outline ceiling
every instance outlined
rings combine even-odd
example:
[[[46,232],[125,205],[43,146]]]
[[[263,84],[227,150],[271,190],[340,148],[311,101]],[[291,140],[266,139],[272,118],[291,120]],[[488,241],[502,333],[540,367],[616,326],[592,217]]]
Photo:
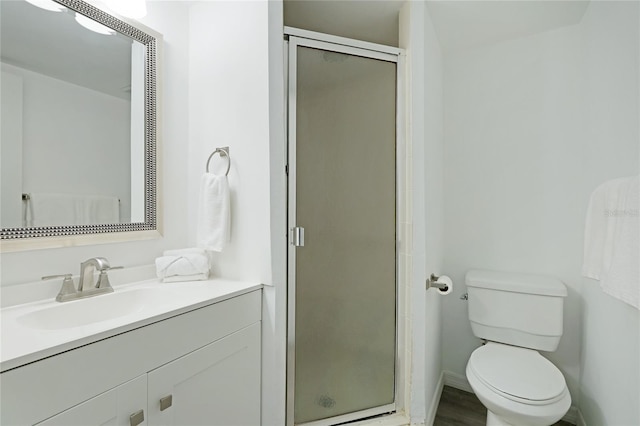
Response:
[[[1,52],[3,61],[120,97],[128,98],[127,89],[130,83],[130,63],[131,41],[122,36],[105,36],[88,31],[75,22],[71,12],[54,13],[37,8],[23,1],[2,1],[0,3]],[[521,0],[503,1],[481,0],[433,0],[426,3],[443,50],[449,52],[467,49],[533,34],[578,23],[582,18],[589,3],[585,0]],[[400,0],[284,0],[284,25],[392,46],[398,46],[398,15],[406,1]]]
[[[72,11],[53,12],[38,8],[24,1],[12,1],[0,0],[0,53],[3,62],[78,85],[125,99],[130,99],[131,69],[131,52],[132,40],[120,34],[108,35],[98,34],[83,27],[76,22]]]
[[[587,0],[514,0],[510,1],[474,0],[469,1],[459,0],[426,1],[426,3],[443,51],[448,52],[463,50],[510,39],[522,37],[577,23],[581,20],[589,3]],[[382,44],[398,46],[398,14],[405,2],[398,0],[284,0],[284,25]]]
[[[428,1],[427,6],[442,48],[446,52],[463,50],[496,43],[501,41],[523,37],[550,30],[579,23],[585,12],[589,2],[576,0],[560,1],[498,1],[477,0],[473,1]]]

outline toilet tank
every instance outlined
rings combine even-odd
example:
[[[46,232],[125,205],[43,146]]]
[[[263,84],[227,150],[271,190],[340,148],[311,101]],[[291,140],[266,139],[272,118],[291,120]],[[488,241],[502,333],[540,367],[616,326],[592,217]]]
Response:
[[[563,332],[563,301],[567,294],[566,286],[557,278],[543,276],[482,270],[469,270],[466,275],[466,282],[468,293],[468,313],[474,335],[487,340],[543,351],[556,351]]]

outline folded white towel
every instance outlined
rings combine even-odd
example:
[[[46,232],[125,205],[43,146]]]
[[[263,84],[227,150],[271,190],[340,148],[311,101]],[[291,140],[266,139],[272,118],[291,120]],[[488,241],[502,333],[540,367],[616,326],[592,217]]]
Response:
[[[636,177],[616,179],[600,185],[593,193],[590,200],[585,230],[585,238],[583,275],[591,278],[598,279],[604,292],[640,309],[640,177]]]
[[[169,277],[163,278],[162,281],[166,283],[173,282],[199,281],[208,279],[208,274],[207,274],[201,273],[203,274],[184,275],[180,275]]]
[[[219,176],[209,173],[204,173],[201,179],[199,201],[197,235],[197,244],[200,248],[211,251],[222,251],[228,242],[230,234],[230,194],[227,176]]]
[[[176,281],[180,281],[203,280],[208,278],[209,274],[209,265],[208,258],[201,254],[185,254],[176,256],[163,256],[156,259],[155,263],[157,276],[165,282]]]

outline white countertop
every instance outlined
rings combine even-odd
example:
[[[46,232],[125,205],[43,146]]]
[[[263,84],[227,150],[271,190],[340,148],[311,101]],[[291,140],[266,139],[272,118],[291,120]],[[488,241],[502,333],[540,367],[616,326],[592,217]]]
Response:
[[[1,333],[0,342],[0,372],[4,371],[51,356],[196,309],[262,288],[262,284],[229,280],[217,278],[212,280],[169,283],[162,283],[157,279],[147,280],[115,287],[114,293],[100,295],[85,299],[61,303],[49,299],[7,307],[0,310]],[[101,317],[105,313],[114,314],[113,318],[105,319]],[[38,315],[38,321],[33,321],[34,315]],[[83,314],[73,315],[79,311]],[[50,317],[53,321],[47,322]]]

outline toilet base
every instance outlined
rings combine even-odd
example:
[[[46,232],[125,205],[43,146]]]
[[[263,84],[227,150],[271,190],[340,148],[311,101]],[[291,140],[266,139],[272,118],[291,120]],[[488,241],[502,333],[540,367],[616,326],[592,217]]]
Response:
[[[487,410],[487,420],[486,425],[489,426],[513,426],[512,424],[507,422],[489,410]]]

